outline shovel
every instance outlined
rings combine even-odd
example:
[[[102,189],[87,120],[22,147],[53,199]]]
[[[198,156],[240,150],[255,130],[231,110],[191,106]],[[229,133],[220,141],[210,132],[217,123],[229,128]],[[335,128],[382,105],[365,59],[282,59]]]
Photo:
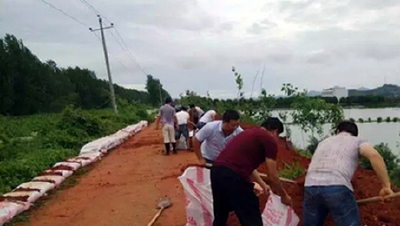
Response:
[[[355,201],[358,203],[356,204],[364,204],[368,203],[377,202],[382,200],[382,198],[378,196],[370,198],[368,198]],[[387,199],[398,198],[400,198],[400,192],[396,192],[398,193],[395,193],[387,197]]]
[[[146,225],[148,226],[152,226],[156,221],[161,214],[164,209],[169,208],[172,204],[171,200],[168,198],[165,198],[161,199],[158,203],[157,208],[158,206],[159,210],[155,215],[151,221]]]

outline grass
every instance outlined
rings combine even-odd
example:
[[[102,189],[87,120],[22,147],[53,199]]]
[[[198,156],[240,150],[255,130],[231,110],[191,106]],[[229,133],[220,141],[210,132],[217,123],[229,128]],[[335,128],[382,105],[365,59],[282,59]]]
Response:
[[[299,162],[297,162],[289,164],[284,162],[285,167],[281,170],[279,172],[279,176],[288,179],[295,179],[305,174],[306,170],[302,167],[300,166]]]
[[[131,124],[136,123],[141,120],[147,120],[154,117],[148,114],[145,106],[135,106],[122,103],[119,114],[115,115],[112,110],[83,110],[70,107],[66,108],[62,113],[54,114],[47,114],[18,117],[10,117],[0,116],[0,195],[11,190],[21,183],[29,181],[38,174],[58,162],[77,155],[81,147],[86,143],[96,139],[113,133]]]

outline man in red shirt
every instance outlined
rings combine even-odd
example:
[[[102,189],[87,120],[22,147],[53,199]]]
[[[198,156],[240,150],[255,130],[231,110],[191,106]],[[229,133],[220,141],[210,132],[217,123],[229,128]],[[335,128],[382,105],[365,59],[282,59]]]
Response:
[[[270,117],[262,124],[260,128],[249,129],[244,131],[231,140],[222,151],[215,161],[211,170],[211,184],[213,196],[214,218],[213,226],[225,226],[230,212],[234,210],[242,226],[263,226],[261,214],[259,207],[259,202],[258,198],[254,192],[254,183],[251,182],[253,178],[263,189],[268,196],[270,188],[261,178],[256,169],[265,161],[267,169],[267,174],[273,190],[280,196],[283,204],[291,205],[291,198],[282,186],[280,182],[276,162],[278,147],[276,140],[279,134],[283,132],[283,124],[278,118]]]

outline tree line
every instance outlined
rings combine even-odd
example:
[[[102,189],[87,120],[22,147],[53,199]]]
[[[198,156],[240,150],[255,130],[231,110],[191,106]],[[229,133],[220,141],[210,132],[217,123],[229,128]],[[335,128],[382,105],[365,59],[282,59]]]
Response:
[[[0,40],[0,115],[26,115],[51,112],[59,112],[67,106],[72,105],[79,108],[86,109],[108,108],[110,104],[109,86],[106,80],[98,79],[93,71],[77,67],[60,68],[52,59],[42,63],[23,43],[22,40],[18,40],[14,35],[6,34],[4,38]],[[163,88],[159,80],[148,74],[146,87],[148,92],[129,89],[114,84],[114,87],[117,100],[125,100],[129,103],[136,103],[158,105],[162,99],[169,95]]]

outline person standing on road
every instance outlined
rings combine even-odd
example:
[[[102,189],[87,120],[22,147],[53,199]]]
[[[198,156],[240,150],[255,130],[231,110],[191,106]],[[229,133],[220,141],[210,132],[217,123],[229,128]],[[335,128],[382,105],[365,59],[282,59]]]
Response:
[[[196,134],[193,138],[193,148],[196,155],[199,161],[203,164],[207,163],[211,163],[217,158],[221,151],[230,140],[244,130],[239,126],[239,122],[240,114],[235,110],[227,110],[223,115],[222,120],[218,120],[213,122],[208,123],[200,130]]]
[[[206,124],[215,120],[216,112],[215,110],[210,110],[208,111],[200,118],[198,123],[197,126],[199,130],[203,128]]]
[[[355,123],[348,121],[343,121],[337,126],[336,135],[330,137],[320,142],[313,156],[306,176],[303,209],[304,226],[323,226],[325,221],[326,216],[330,213],[337,226],[360,226],[361,222],[358,207],[353,192],[351,180],[359,162],[359,156],[364,156],[370,161],[373,168],[382,184],[382,188],[379,194],[382,198],[392,194],[391,185],[383,158],[371,144],[367,143],[358,137],[358,129]]]
[[[176,131],[176,135],[175,139],[177,140],[181,139],[180,138],[182,134],[185,138],[188,151],[189,150],[191,149],[189,139],[189,133],[188,124],[191,123],[192,123],[189,119],[189,114],[186,107],[182,106],[180,109],[180,110],[176,115],[178,123],[178,128]]]
[[[259,200],[254,192],[255,184],[251,182],[253,178],[263,189],[265,194],[269,194],[270,188],[261,178],[257,169],[264,161],[266,165],[269,182],[273,189],[281,198],[281,202],[287,205],[291,205],[291,198],[284,189],[280,181],[276,161],[278,150],[277,138],[283,131],[283,123],[277,118],[270,117],[258,128],[249,129],[242,132],[234,138],[225,147],[215,161],[211,169],[211,183],[213,198],[214,219],[213,226],[226,226],[230,210],[235,212],[242,226],[263,226],[261,214],[259,207]]]
[[[171,143],[173,148],[173,153],[175,154],[177,153],[176,148],[175,133],[175,129],[177,126],[178,121],[176,115],[176,111],[174,107],[172,107],[172,99],[171,97],[167,97],[165,101],[165,105],[162,106],[159,110],[159,112],[156,123],[156,129],[159,129],[159,125],[160,121],[163,126],[162,131],[165,147],[165,155],[169,155],[170,153]]]

